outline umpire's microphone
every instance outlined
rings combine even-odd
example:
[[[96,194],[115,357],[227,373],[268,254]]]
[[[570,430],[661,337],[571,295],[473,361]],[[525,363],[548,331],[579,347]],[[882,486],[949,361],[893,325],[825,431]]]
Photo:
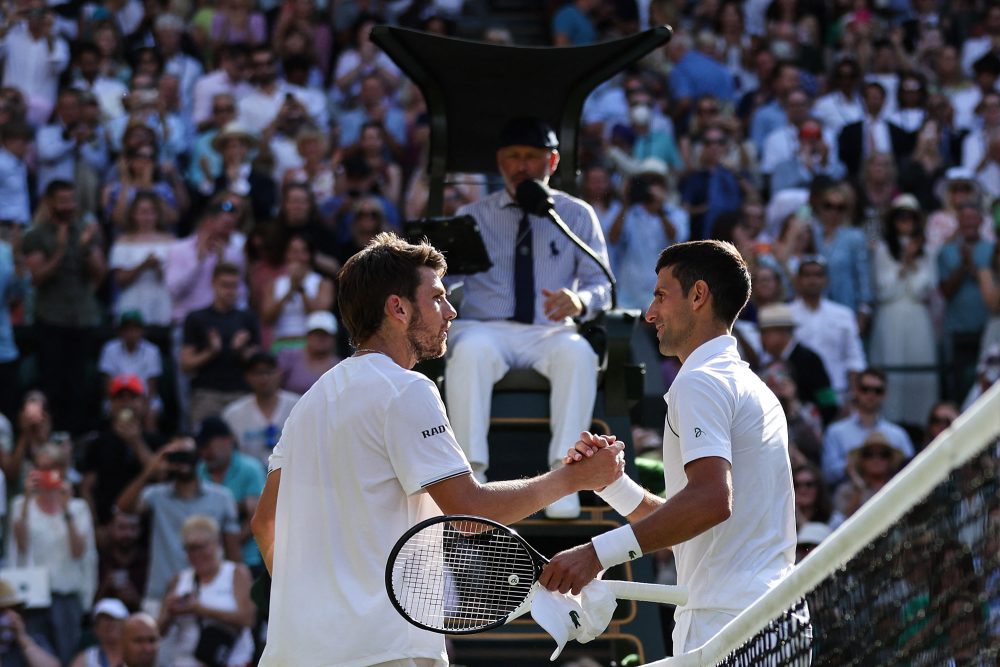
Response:
[[[555,210],[554,201],[550,189],[541,181],[534,179],[527,179],[518,184],[515,193],[515,200],[519,207],[531,214],[547,218],[555,224],[572,242],[597,263],[610,283],[611,309],[617,308],[617,298],[616,281],[609,267],[604,262],[602,258],[570,229]]]

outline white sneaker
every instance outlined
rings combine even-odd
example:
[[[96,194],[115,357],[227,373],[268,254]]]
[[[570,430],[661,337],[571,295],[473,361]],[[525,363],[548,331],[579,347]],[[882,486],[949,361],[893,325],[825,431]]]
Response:
[[[562,498],[556,501],[545,508],[545,516],[550,519],[560,519],[565,520],[578,518],[581,512],[581,507],[578,493],[573,493]]]

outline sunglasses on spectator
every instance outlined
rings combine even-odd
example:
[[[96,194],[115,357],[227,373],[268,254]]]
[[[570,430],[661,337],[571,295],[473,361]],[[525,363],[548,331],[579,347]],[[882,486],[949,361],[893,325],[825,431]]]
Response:
[[[209,542],[185,542],[183,546],[184,550],[188,552],[195,551],[201,551],[209,548],[210,544]]]
[[[885,386],[869,385],[860,385],[857,390],[861,393],[870,393],[878,395],[881,395],[885,393]]]
[[[218,106],[213,108],[213,113],[227,113],[236,111],[234,106]]]
[[[703,114],[714,114],[719,113],[719,108],[714,106],[709,107],[701,107],[697,109],[698,113]]]
[[[890,460],[893,456],[893,451],[888,448],[866,448],[861,451],[861,458],[867,459],[880,458],[884,460]]]
[[[233,202],[226,200],[209,205],[209,213],[230,213],[236,211],[236,206]]]
[[[723,137],[708,137],[703,140],[706,145],[723,145],[726,143],[726,139]]]
[[[356,217],[371,217],[377,219],[382,217],[381,212],[372,210],[360,210],[355,213]]]
[[[848,206],[846,203],[830,202],[823,202],[822,207],[824,210],[835,211],[839,211],[843,212],[848,210]]]
[[[929,419],[929,423],[933,425],[949,425],[953,422],[953,418],[949,416],[934,415]]]
[[[806,489],[817,488],[818,484],[815,480],[804,480],[800,481],[794,481],[794,488],[802,488]]]

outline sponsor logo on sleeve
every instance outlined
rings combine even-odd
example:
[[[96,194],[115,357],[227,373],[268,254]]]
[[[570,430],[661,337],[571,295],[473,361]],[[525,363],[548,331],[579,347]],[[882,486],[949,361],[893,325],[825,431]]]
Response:
[[[422,437],[426,439],[426,438],[446,432],[447,428],[446,424],[442,424],[429,429],[421,431]]]
[[[694,432],[695,438],[699,438],[701,437],[703,433],[702,429],[695,427]]]

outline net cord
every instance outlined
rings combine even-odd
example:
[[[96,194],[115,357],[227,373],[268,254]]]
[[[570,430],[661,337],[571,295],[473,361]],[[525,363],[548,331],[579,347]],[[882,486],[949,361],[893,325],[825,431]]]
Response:
[[[996,383],[953,423],[934,442],[918,455],[878,493],[825,540],[784,580],[742,612],[700,648],[686,654],[648,663],[646,667],[691,667],[717,664],[755,635],[768,623],[780,616],[828,576],[847,562],[867,544],[891,527],[914,505],[924,498],[955,469],[977,454],[987,445],[1000,436],[1000,383]]]

